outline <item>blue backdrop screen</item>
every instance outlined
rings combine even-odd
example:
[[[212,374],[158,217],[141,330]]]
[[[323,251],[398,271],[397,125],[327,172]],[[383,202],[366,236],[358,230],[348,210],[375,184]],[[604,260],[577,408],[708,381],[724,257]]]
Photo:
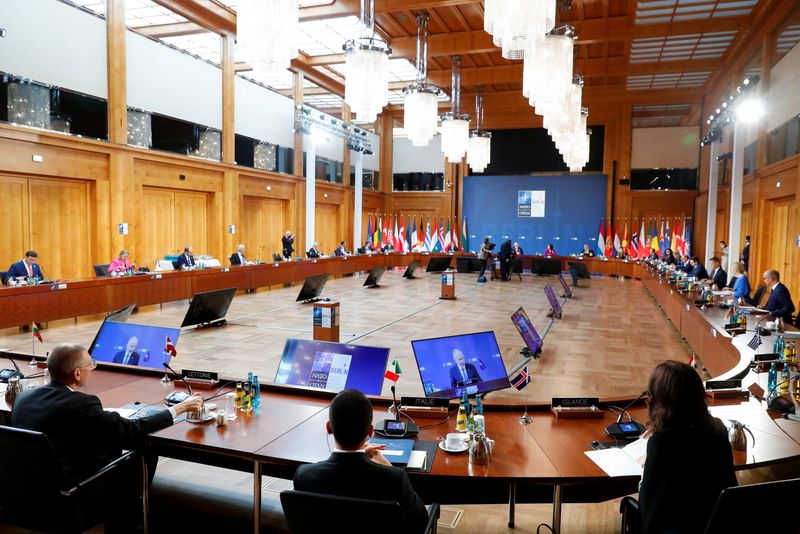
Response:
[[[488,236],[499,246],[506,238],[519,243],[525,254],[542,254],[549,242],[553,244],[556,251],[560,256],[580,252],[585,242],[595,251],[600,221],[605,216],[607,177],[601,174],[564,174],[555,175],[513,176],[468,176],[464,177],[463,210],[467,220],[470,250],[477,251],[484,236]]]

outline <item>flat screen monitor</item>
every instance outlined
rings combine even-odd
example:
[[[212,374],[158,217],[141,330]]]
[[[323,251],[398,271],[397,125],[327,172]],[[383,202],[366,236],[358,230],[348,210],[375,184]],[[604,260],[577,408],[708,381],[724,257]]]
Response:
[[[403,275],[404,278],[412,279],[415,278],[414,274],[415,270],[419,267],[420,261],[418,260],[412,260],[407,267]]]
[[[310,277],[305,279],[303,286],[296,300],[297,302],[313,300],[319,298],[328,280],[328,274],[319,275]]]
[[[426,397],[455,398],[463,396],[464,392],[468,394],[484,393],[509,387],[509,381],[504,363],[493,331],[411,341]]]
[[[274,383],[337,392],[351,388],[357,389],[367,395],[380,395],[382,389],[390,348],[374,347],[312,340],[290,339],[286,340]]]
[[[388,268],[385,266],[378,266],[371,269],[367,278],[363,285],[367,287],[378,287],[380,280]]]
[[[572,298],[572,291],[571,289],[564,278],[560,272],[558,276],[558,277],[561,284],[564,290],[564,295],[568,298]]]
[[[109,321],[120,322],[126,322],[137,306],[136,301],[118,310],[109,313],[105,318],[89,347],[88,351],[91,355],[93,349],[97,342],[101,330],[104,324]]]
[[[449,268],[452,258],[449,256],[445,257],[430,257],[427,265],[426,272],[439,272],[444,271]]]
[[[90,354],[96,361],[150,368],[163,369],[163,362],[169,363],[170,355],[165,352],[167,336],[176,346],[181,329],[107,321],[102,326]]]
[[[541,350],[542,344],[542,340],[526,313],[523,307],[521,307],[511,315],[511,319],[521,336],[525,342],[527,347],[530,351],[534,355]]]
[[[590,275],[587,266],[583,263],[579,261],[571,262],[568,262],[569,269],[571,273],[574,277],[581,278],[590,278]]]
[[[562,309],[560,303],[558,299],[554,293],[552,288],[549,284],[544,287],[544,291],[550,303],[553,315],[560,320],[562,316]]]
[[[198,293],[193,296],[188,309],[182,322],[181,327],[185,327],[197,325],[214,323],[224,319],[237,290],[237,287]]]

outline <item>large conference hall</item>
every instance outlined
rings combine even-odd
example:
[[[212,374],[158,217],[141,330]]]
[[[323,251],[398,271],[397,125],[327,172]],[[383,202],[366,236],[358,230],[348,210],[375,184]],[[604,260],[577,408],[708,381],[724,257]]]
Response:
[[[0,462],[0,533],[222,533],[798,533],[800,463],[800,0],[0,0]]]

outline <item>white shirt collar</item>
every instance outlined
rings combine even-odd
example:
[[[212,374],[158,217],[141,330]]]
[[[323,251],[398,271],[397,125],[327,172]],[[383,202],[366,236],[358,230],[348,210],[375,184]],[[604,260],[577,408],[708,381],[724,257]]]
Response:
[[[770,290],[773,291],[775,288],[780,282],[775,282],[774,284],[770,286]]]
[[[365,453],[365,449],[351,450],[343,450],[336,448],[332,451],[335,453]]]

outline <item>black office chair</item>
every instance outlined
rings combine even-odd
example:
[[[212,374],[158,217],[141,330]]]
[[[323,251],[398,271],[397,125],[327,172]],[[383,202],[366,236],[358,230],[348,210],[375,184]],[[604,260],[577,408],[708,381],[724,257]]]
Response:
[[[731,277],[726,287],[730,289],[733,289],[738,278],[737,276],[731,276]]]
[[[0,271],[0,285],[4,285],[6,282],[7,271]]]
[[[766,285],[763,284],[758,286],[752,298],[748,299],[749,303],[754,306],[758,307],[766,291]]]
[[[521,279],[522,281],[521,274],[523,270],[523,264],[521,259],[516,259],[516,258],[512,260],[512,265],[511,274],[516,274],[521,282]]]
[[[94,264],[93,266],[96,277],[108,277],[111,275],[108,271],[110,264]]]
[[[790,502],[795,501],[800,494],[800,478],[726,488],[721,492],[705,530],[705,534],[714,534],[743,532],[798,533],[797,522],[791,520],[785,521],[777,517],[772,520],[767,520],[760,512],[764,510],[774,509],[777,503]]]
[[[384,534],[400,534],[404,532],[394,519],[399,516],[400,503],[344,497],[291,490],[281,492],[280,497],[285,516],[291,533],[296,534],[343,531],[334,527],[346,525],[346,531],[353,534],[377,532]],[[428,522],[424,531],[425,534],[435,534],[437,530],[437,523],[440,513],[439,505],[434,503],[428,507]]]
[[[132,458],[135,453],[129,452],[101,469],[85,480],[74,485],[69,483],[49,439],[42,433],[4,426],[0,426],[0,507],[3,511],[5,523],[22,528],[45,532],[68,533],[82,532],[104,521],[102,506],[98,504],[98,480],[118,466]]]

